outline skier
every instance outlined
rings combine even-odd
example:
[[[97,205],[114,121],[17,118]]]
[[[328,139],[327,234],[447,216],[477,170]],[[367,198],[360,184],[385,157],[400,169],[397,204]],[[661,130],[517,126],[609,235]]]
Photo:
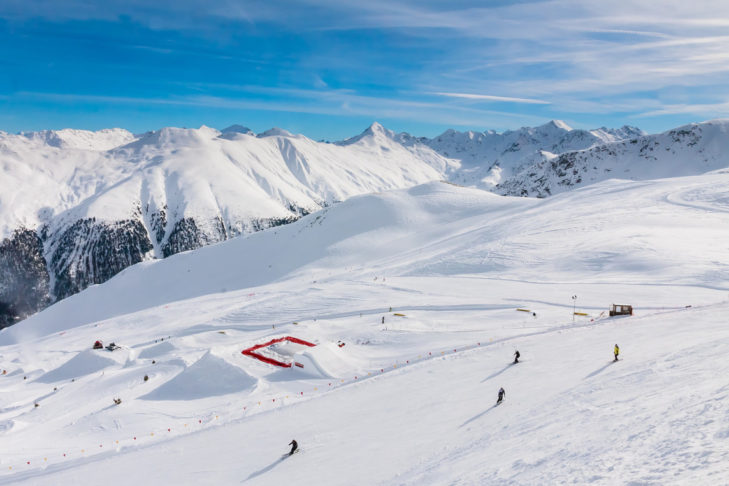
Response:
[[[514,354],[515,358],[513,364],[515,364],[519,362],[520,354],[518,350],[516,350]]]
[[[291,452],[290,450],[289,456],[293,455],[296,450],[298,449],[298,445],[296,440],[292,440],[289,445],[293,446],[292,447]]]
[[[502,402],[505,395],[505,390],[501,387],[498,392],[498,394],[497,405],[501,403]]]
[[[618,344],[615,344],[614,349],[614,361],[618,361],[618,357],[620,349],[619,348]]]

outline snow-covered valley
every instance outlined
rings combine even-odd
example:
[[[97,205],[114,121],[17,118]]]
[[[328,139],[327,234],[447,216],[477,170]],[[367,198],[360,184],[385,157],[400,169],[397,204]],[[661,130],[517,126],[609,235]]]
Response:
[[[351,198],[289,224],[166,258],[142,262],[0,332],[0,353],[5,373],[0,380],[0,482],[16,484],[65,484],[103,477],[104,484],[275,484],[294,481],[306,484],[722,484],[729,481],[729,392],[724,361],[729,345],[725,315],[729,307],[729,170],[716,170],[707,174],[638,181],[612,179],[544,199],[509,197],[439,182]],[[286,344],[265,352],[305,365],[279,368],[241,354],[242,350],[287,335],[317,344],[309,349]],[[609,318],[606,314],[610,303],[634,305],[635,315]],[[121,345],[116,351],[90,350],[96,339]],[[290,439],[297,439],[302,452],[282,461]],[[498,387],[506,388],[506,402],[494,408]],[[621,361],[611,363],[615,343],[621,346]],[[523,357],[518,365],[509,365],[517,348]]]

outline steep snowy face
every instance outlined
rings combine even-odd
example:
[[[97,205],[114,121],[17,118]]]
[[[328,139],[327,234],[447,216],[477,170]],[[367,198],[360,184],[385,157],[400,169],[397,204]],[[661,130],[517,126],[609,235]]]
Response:
[[[729,167],[729,120],[716,120],[702,123],[686,125],[657,135],[643,135],[633,138],[594,145],[587,149],[554,154],[519,168],[509,180],[504,180],[495,188],[495,192],[508,195],[545,197],[610,178],[633,180],[644,180],[700,174]],[[618,131],[620,135],[635,134],[634,130],[624,127]]]
[[[18,305],[18,296],[25,287],[16,279],[6,279],[0,294],[0,302],[5,310],[0,325],[7,324],[52,301],[75,293],[89,285],[103,282],[126,267],[151,258],[159,258],[292,221],[309,212],[358,194],[405,187],[442,178],[441,168],[449,162],[426,147],[406,147],[389,138],[378,138],[375,146],[369,138],[348,146],[314,142],[306,137],[275,129],[255,137],[242,127],[233,127],[223,133],[211,128],[187,129],[168,127],[134,137],[126,131],[79,132],[70,130],[19,135],[0,134],[0,165],[4,171],[0,183],[0,241],[4,242],[0,272],[13,272],[20,260],[37,261],[39,245],[46,271],[34,271],[36,292],[31,305]],[[33,232],[41,244],[32,243],[25,231]]]

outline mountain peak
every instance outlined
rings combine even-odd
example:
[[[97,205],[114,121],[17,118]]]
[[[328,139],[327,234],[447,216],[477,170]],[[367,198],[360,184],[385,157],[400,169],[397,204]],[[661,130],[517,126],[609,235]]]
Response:
[[[558,130],[559,131],[564,131],[568,132],[574,130],[567,124],[561,120],[554,120],[554,119],[538,127],[538,129],[544,129],[552,131]]]
[[[267,130],[262,133],[257,135],[258,138],[263,138],[276,136],[289,137],[296,137],[292,133],[284,129],[278,127],[274,127]]]
[[[380,138],[384,137],[393,140],[396,138],[396,133],[386,128],[379,123],[375,121],[366,129],[361,134],[336,143],[339,145],[350,145],[358,142],[361,140],[368,138]]]
[[[360,138],[367,135],[376,136],[384,136],[388,138],[394,138],[396,134],[392,131],[386,128],[378,122],[374,121],[369,127],[360,134]]]
[[[366,129],[366,131],[383,133],[387,131],[379,122],[375,121]]]
[[[234,124],[220,131],[224,134],[233,133],[238,133],[252,135],[256,135],[250,128],[243,126],[239,124]]]
[[[204,144],[220,135],[219,131],[213,128],[202,125],[198,128],[165,127],[138,135],[137,139],[126,145],[117,147],[121,149],[139,149],[146,146],[168,147],[177,146],[191,146]]]

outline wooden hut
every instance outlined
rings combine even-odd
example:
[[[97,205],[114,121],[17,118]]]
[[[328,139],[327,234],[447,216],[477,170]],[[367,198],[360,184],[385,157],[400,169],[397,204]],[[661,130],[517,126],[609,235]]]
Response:
[[[620,305],[612,304],[609,313],[610,316],[627,315],[633,315],[633,309],[631,305]]]

